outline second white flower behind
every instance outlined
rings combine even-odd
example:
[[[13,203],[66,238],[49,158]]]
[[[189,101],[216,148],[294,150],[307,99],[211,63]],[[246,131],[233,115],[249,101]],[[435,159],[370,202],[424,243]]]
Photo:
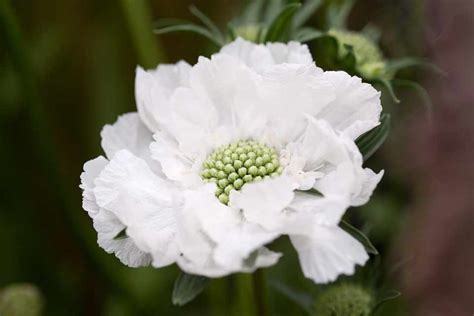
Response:
[[[100,246],[113,253],[125,264],[132,266],[150,265],[161,267],[174,263],[188,273],[216,277],[236,272],[249,272],[275,264],[281,255],[264,247],[280,235],[288,235],[297,251],[304,275],[318,283],[332,282],[341,274],[353,274],[356,264],[363,265],[369,258],[363,246],[338,226],[342,216],[349,207],[365,204],[383,175],[362,167],[362,156],[354,142],[359,136],[378,125],[381,111],[380,94],[371,86],[343,72],[325,72],[316,66],[307,47],[296,42],[259,45],[237,39],[209,59],[201,57],[195,66],[183,62],[173,65],[161,65],[154,71],[137,70],[136,93],[138,113],[124,114],[113,126],[106,126],[102,133],[102,145],[107,157],[100,157],[86,163],[81,177],[85,209],[93,219]],[[115,237],[125,230],[127,236],[121,240]]]

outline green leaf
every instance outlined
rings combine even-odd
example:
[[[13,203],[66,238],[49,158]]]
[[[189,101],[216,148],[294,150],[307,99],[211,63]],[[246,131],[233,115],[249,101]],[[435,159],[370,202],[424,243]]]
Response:
[[[183,24],[171,25],[160,28],[155,29],[154,32],[156,34],[164,34],[172,32],[190,32],[198,34],[207,38],[213,43],[219,47],[223,46],[225,44],[221,40],[216,38],[209,30],[201,26],[190,23],[185,23]]]
[[[391,72],[395,76],[397,72],[403,69],[410,67],[421,67],[426,68],[442,76],[448,75],[441,69],[432,63],[426,60],[420,58],[408,57],[405,58],[395,59],[387,62],[387,71]]]
[[[247,0],[245,4],[243,6],[243,11],[239,17],[237,19],[238,24],[244,25],[247,24],[251,24],[260,22],[260,19],[265,0]]]
[[[394,79],[392,84],[396,85],[410,88],[417,92],[421,99],[422,99],[422,103],[425,108],[426,108],[428,119],[431,120],[432,118],[433,107],[430,96],[423,86],[413,81],[408,80]]]
[[[340,227],[350,234],[360,242],[363,244],[367,252],[374,255],[378,255],[379,253],[367,236],[358,229],[351,225],[347,222],[343,220],[341,220],[340,225]]]
[[[334,28],[337,29],[345,29],[346,25],[347,19],[353,7],[355,0],[343,0],[341,1],[331,1],[327,11],[328,29]]]
[[[231,41],[235,40],[237,37],[237,35],[235,31],[234,26],[230,23],[228,23],[226,28],[227,30],[227,35],[230,40]]]
[[[222,33],[215,23],[194,5],[191,5],[189,9],[191,13],[195,16],[205,25],[206,25],[213,35],[218,38],[220,42],[224,42],[224,37]]]
[[[113,239],[115,240],[119,240],[123,239],[128,238],[128,237],[126,233],[126,228],[122,229]]]
[[[294,18],[294,26],[297,27],[304,25],[315,12],[322,4],[322,0],[307,0],[296,14]]]
[[[395,92],[391,81],[384,78],[377,78],[373,80],[373,82],[381,84],[383,88],[387,89],[386,90],[389,94],[394,102],[398,104],[400,101]]]
[[[286,6],[278,15],[273,21],[270,26],[266,34],[265,38],[265,42],[269,42],[286,41],[292,28],[292,20],[296,12],[301,5],[301,4],[297,3],[293,3]]]
[[[202,292],[209,283],[209,279],[205,277],[201,276],[194,275],[188,274],[181,272],[174,284],[172,296],[172,303],[178,306],[182,306],[190,302]]]
[[[382,114],[381,121],[380,125],[368,132],[362,135],[356,140],[356,144],[362,154],[365,161],[373,155],[377,150],[385,141],[389,133],[390,129],[390,114]]]
[[[401,292],[400,292],[396,290],[390,290],[383,295],[381,299],[379,299],[372,311],[372,315],[375,315],[379,308],[384,304],[388,302],[398,298],[402,295]]]
[[[307,312],[311,313],[312,309],[312,305],[314,300],[310,294],[298,291],[279,281],[272,281],[271,286],[278,292],[299,306]]]
[[[284,8],[285,6],[284,0],[268,0],[270,1],[266,1],[266,5],[265,10],[264,10],[262,19],[263,23],[267,25],[267,26],[271,24],[271,23],[280,13]]]
[[[311,27],[306,27],[298,30],[295,35],[294,38],[295,41],[304,42],[308,42],[322,37],[327,36],[326,33]]]

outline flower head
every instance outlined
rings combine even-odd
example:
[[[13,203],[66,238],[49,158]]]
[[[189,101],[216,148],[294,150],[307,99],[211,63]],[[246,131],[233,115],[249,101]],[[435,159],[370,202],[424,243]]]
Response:
[[[172,65],[160,65],[156,70],[148,71],[138,68],[136,78],[136,97],[138,112],[124,115],[113,125],[105,127],[102,132],[102,145],[107,158],[100,157],[86,163],[81,177],[85,208],[93,219],[98,235],[99,245],[129,266],[152,265],[159,268],[176,262],[187,273],[216,277],[236,272],[249,272],[275,264],[281,255],[264,247],[281,235],[288,235],[297,251],[304,275],[319,283],[331,282],[341,274],[352,274],[356,264],[363,265],[368,258],[363,246],[337,225],[348,207],[365,204],[382,176],[362,167],[362,157],[354,142],[356,138],[378,125],[381,110],[379,93],[371,86],[343,72],[325,72],[316,66],[306,46],[296,42],[255,44],[238,38],[209,59],[201,56],[194,66],[182,62]],[[116,238],[125,228],[126,238]]]

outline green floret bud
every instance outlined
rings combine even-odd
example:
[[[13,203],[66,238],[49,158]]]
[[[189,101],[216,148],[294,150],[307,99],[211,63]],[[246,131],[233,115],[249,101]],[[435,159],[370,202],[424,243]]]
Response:
[[[219,147],[207,157],[206,161],[203,163],[201,175],[205,183],[215,182],[218,187],[215,193],[221,203],[228,204],[230,193],[234,190],[239,190],[247,183],[264,180],[281,175],[283,168],[280,164],[276,151],[272,148],[257,142],[251,140],[247,141],[241,141]]]
[[[376,43],[371,39],[362,33],[343,30],[339,30],[331,29],[328,33],[339,41],[339,47],[340,57],[344,57],[348,52],[347,46],[352,47],[352,50],[356,59],[356,70],[365,78],[370,79],[385,76],[390,76],[386,70],[386,63],[382,52]]]
[[[239,160],[236,158],[233,163],[234,168],[238,170],[240,168],[243,166],[243,162]]]
[[[227,205],[228,201],[229,203],[229,198],[227,194],[223,193],[221,194],[220,194],[218,198],[220,202]]]
[[[360,286],[351,284],[340,284],[331,286],[327,290],[322,292],[317,298],[314,304],[313,315],[322,316],[367,316],[371,315],[372,310],[374,303],[373,295],[367,290]]]

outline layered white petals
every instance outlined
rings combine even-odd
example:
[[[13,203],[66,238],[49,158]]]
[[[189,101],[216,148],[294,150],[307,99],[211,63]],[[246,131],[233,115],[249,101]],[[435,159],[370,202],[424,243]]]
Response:
[[[343,132],[353,140],[366,132],[379,125],[380,114],[382,110],[380,98],[380,93],[369,84],[363,83],[361,79],[357,77],[352,77],[346,73],[341,71],[329,71],[324,73],[324,77],[331,85],[335,90],[336,98],[316,116],[327,121],[337,130]]]
[[[142,251],[149,253],[153,256],[153,265],[158,267],[169,265],[175,261],[179,253],[175,242],[176,224],[174,213],[174,209],[180,201],[174,197],[174,193],[169,183],[159,178],[149,167],[144,160],[138,158],[125,149],[116,153],[114,157],[95,181],[94,193],[99,206],[106,209],[115,214],[122,224],[127,227],[126,233]]]
[[[162,126],[167,124],[171,107],[169,100],[170,97],[179,87],[186,86],[189,79],[189,73],[191,66],[185,62],[180,62],[175,65],[167,65],[165,64],[158,66],[156,70],[146,71],[139,66],[136,71],[135,87],[136,105],[141,119],[152,132],[159,131]]]
[[[243,38],[238,38],[233,42],[225,46],[221,49],[220,54],[224,54],[232,56],[244,62],[246,65],[260,73],[262,73],[272,66],[285,63],[292,64],[313,64],[314,62],[307,46],[296,42],[290,42],[287,44],[279,43],[255,44],[242,39]]]
[[[368,259],[368,255],[365,250],[362,244],[361,244],[351,236],[339,227],[329,227],[320,226],[315,227],[311,235],[290,235],[291,241],[298,253],[300,264],[303,272],[306,277],[317,283],[326,283],[334,281],[341,274],[350,275],[354,273],[356,265],[364,265]]]
[[[289,208],[308,214],[318,223],[324,225],[337,225],[349,206],[359,206],[367,202],[373,190],[382,177],[383,173],[375,174],[369,169],[362,169],[362,157],[353,141],[344,133],[338,134],[328,122],[309,117],[306,129],[302,136],[295,142],[289,144],[284,152],[284,159],[288,165],[287,172],[298,182],[300,191],[314,189],[322,195],[298,194]]]
[[[184,207],[178,211],[178,241],[182,254],[177,263],[186,271],[212,277],[217,277],[240,271],[252,271],[259,267],[268,266],[277,262],[280,255],[261,248],[280,234],[268,232],[258,225],[243,221],[239,211],[221,203],[214,197],[215,185],[209,184],[197,190],[189,190],[184,193]]]
[[[95,186],[95,180],[107,165],[109,161],[101,156],[85,163],[84,167],[84,171],[81,175],[81,189],[83,189],[83,207],[88,213],[93,220],[94,229],[98,232],[98,242],[99,246],[109,253],[114,253],[119,260],[124,264],[131,267],[137,267],[149,265],[151,261],[151,256],[138,248],[132,240],[128,238],[122,239],[114,239],[122,230],[126,228],[114,214],[101,207],[97,204],[94,192]]]

